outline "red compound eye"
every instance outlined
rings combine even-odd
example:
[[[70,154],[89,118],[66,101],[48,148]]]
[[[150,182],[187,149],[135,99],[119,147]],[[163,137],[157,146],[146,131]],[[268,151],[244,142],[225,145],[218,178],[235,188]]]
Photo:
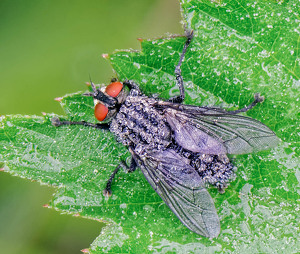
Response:
[[[97,120],[102,121],[105,119],[108,113],[108,108],[104,105],[100,103],[98,103],[95,107],[94,114]]]
[[[106,88],[105,91],[109,96],[113,97],[117,97],[122,89],[123,88],[123,84],[120,82],[114,82],[110,83]]]

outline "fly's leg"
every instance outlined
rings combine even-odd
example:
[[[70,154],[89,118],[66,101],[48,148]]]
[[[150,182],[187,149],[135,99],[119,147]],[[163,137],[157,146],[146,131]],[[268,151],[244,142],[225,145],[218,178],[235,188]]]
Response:
[[[124,162],[126,161],[121,161],[120,163],[113,172],[107,182],[105,189],[103,191],[104,196],[111,196],[112,192],[111,193],[111,188],[112,182],[115,176],[121,168],[122,168],[128,172],[129,173],[130,173],[136,170],[137,165],[134,159],[132,158],[131,157],[131,162],[129,168],[128,165]]]
[[[107,130],[109,129],[109,124],[106,123],[102,124],[96,124],[83,121],[62,121],[58,118],[57,117],[53,117],[51,120],[52,124],[53,125],[57,127],[59,126],[68,125],[80,125],[94,128],[98,129],[102,129]]]
[[[180,91],[180,95],[178,96],[172,97],[169,101],[176,103],[182,103],[184,100],[185,96],[183,80],[181,73],[181,67],[186,51],[190,44],[193,37],[193,31],[187,31],[187,36],[186,34],[187,39],[184,46],[178,63],[176,67],[175,68],[176,82],[178,86]]]
[[[246,112],[251,109],[259,103],[263,102],[264,101],[264,97],[262,96],[258,93],[257,92],[254,96],[254,101],[249,105],[241,109],[236,110],[232,111],[227,111],[228,114],[236,114],[244,112]]]
[[[136,170],[137,165],[134,159],[132,157],[131,162],[129,168],[125,162],[126,161],[121,161],[120,163],[113,172],[110,177],[103,192],[105,196],[110,196],[111,194],[111,185],[114,178],[117,173],[120,169],[121,168],[125,169],[128,173],[132,172]],[[58,119],[60,118],[54,117],[51,119],[52,125],[53,125],[57,127],[59,126],[68,125],[79,125],[100,129],[104,129],[108,130],[109,128],[109,124],[95,124],[83,121],[62,121]]]
[[[131,90],[133,89],[139,91],[137,92],[141,93],[139,86],[131,80],[126,80],[122,83],[125,85]]]

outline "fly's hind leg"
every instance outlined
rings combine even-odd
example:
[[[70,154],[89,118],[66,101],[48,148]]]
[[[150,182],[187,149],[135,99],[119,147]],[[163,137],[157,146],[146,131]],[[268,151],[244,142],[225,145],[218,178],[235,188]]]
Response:
[[[180,95],[178,96],[172,97],[169,101],[176,103],[182,103],[184,100],[185,96],[183,80],[181,73],[181,66],[184,59],[185,54],[190,44],[193,37],[193,31],[186,31],[186,35],[187,39],[184,45],[179,61],[176,67],[175,68],[176,82],[178,86],[180,91]]]
[[[112,182],[115,176],[121,168],[122,168],[128,172],[129,173],[130,173],[136,170],[137,165],[134,159],[132,158],[131,157],[131,162],[129,167],[125,162],[126,161],[121,161],[120,163],[113,172],[107,182],[106,185],[105,189],[103,191],[104,196],[111,196],[112,192],[111,193],[111,188]]]
[[[259,94],[260,93],[255,93],[254,97],[254,101],[249,105],[244,107],[244,108],[232,111],[227,111],[227,113],[232,114],[236,114],[244,112],[246,112],[254,107],[259,103],[263,102],[264,101],[264,97]]]

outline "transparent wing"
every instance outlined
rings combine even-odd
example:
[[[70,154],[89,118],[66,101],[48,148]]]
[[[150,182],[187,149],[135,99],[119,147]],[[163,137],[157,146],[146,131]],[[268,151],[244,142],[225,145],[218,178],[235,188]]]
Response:
[[[233,154],[239,154],[250,153],[275,147],[279,141],[274,132],[265,125],[257,120],[239,115],[230,114],[230,111],[226,111],[221,109],[200,107],[185,105],[173,104],[166,102],[161,102],[160,108],[162,108],[165,116],[169,124],[174,132],[175,138],[179,145],[193,152],[196,152],[208,154],[222,154],[226,153]]]
[[[170,149],[157,152],[151,151],[144,157],[133,156],[138,163],[147,180],[172,211],[180,220],[183,224],[195,233],[208,237],[217,237],[220,232],[220,225],[217,213],[212,199],[208,192],[204,187],[203,183],[198,173],[189,165],[189,161],[185,158],[182,157],[173,150]]]

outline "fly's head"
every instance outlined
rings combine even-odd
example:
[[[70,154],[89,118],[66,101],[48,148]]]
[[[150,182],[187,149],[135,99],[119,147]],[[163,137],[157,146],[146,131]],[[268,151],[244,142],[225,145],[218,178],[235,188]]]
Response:
[[[91,85],[94,92],[90,92],[83,94],[86,96],[92,96],[94,100],[95,109],[94,110],[94,114],[97,120],[102,121],[108,122],[116,115],[120,107],[125,101],[128,94],[128,91],[122,83],[117,81],[112,81],[108,86],[97,89],[91,81]]]

